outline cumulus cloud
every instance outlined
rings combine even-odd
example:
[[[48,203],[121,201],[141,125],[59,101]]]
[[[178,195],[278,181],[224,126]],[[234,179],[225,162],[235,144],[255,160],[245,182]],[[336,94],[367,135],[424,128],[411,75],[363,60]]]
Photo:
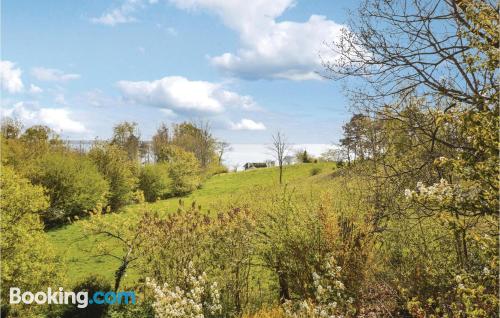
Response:
[[[37,79],[41,81],[64,82],[77,79],[80,78],[80,74],[76,74],[66,73],[60,70],[56,69],[40,67],[37,67],[32,69],[31,74]]]
[[[18,93],[22,91],[24,87],[21,77],[22,72],[20,68],[16,68],[14,63],[3,59],[0,63],[0,80],[2,89],[10,93]]]
[[[215,114],[223,112],[228,107],[235,107],[243,109],[252,109],[256,107],[256,104],[250,96],[243,96],[231,91],[224,89],[223,85],[204,81],[192,81],[180,76],[170,76],[158,80],[150,81],[120,81],[116,84],[125,98],[139,104],[147,105],[171,110],[178,113],[210,113]]]
[[[35,104],[22,102],[18,102],[11,107],[2,109],[2,115],[12,117],[17,119],[27,126],[30,126],[38,124],[46,125],[58,132],[81,133],[86,131],[85,127],[82,123],[70,118],[70,110],[63,108],[40,108]]]
[[[143,0],[125,0],[120,6],[102,14],[101,16],[92,18],[89,20],[93,23],[105,25],[110,26],[114,26],[120,24],[135,22],[136,18],[132,15],[139,9],[143,7],[147,4],[154,4],[158,2],[157,0],[151,0],[147,1]]]
[[[343,26],[327,19],[325,16],[313,15],[305,22],[299,22],[285,21],[277,22],[276,19],[283,14],[286,9],[294,5],[294,0],[278,0],[274,1],[260,0],[251,1],[243,0],[226,1],[222,0],[169,0],[180,9],[189,10],[205,9],[218,15],[227,26],[239,33],[241,47],[234,53],[227,52],[219,56],[212,57],[211,61],[218,69],[230,75],[247,79],[258,79],[262,78],[273,79],[308,80],[322,78],[317,74],[322,68],[320,56],[330,59],[334,57],[332,52],[325,47],[324,43],[337,38],[340,34]]]
[[[266,130],[266,129],[265,125],[261,122],[256,122],[250,119],[243,118],[239,122],[235,123],[231,123],[231,126],[230,124],[232,130],[250,130],[254,131],[259,130]]]

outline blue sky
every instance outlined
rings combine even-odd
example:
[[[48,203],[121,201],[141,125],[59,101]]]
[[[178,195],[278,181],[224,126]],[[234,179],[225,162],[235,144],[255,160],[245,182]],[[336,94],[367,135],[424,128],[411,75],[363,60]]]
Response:
[[[171,123],[186,120],[209,120],[216,136],[232,143],[266,143],[277,129],[282,130],[293,143],[330,143],[339,140],[342,125],[349,117],[347,100],[342,93],[341,83],[321,79],[317,73],[322,71],[319,57],[335,58],[323,43],[336,40],[347,18],[346,10],[358,4],[354,1],[308,0],[116,0],[48,1],[4,0],[2,4],[2,61],[0,67],[2,87],[2,114],[19,118],[27,125],[46,124],[70,139],[109,138],[112,125],[125,120],[137,122],[145,140],[150,137],[161,122]]]

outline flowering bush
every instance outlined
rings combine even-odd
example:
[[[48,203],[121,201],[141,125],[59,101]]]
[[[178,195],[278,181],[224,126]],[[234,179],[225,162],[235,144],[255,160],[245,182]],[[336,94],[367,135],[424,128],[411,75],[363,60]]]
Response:
[[[313,273],[313,279],[315,292],[314,299],[310,299],[297,301],[286,301],[283,306],[286,317],[294,318],[317,317],[333,318],[349,316],[354,310],[352,303],[354,302],[353,298],[348,296],[345,286],[341,280],[341,274],[342,268],[336,265],[335,259],[330,256],[324,265],[324,275]]]
[[[177,286],[172,288],[165,283],[163,286],[159,286],[154,280],[147,279],[147,285],[153,289],[155,299],[153,306],[156,317],[161,318],[183,317],[184,318],[197,318],[214,317],[221,313],[222,307],[220,303],[220,295],[216,281],[211,284],[207,281],[207,277],[204,272],[198,276],[191,262],[183,272],[183,277],[185,284],[184,288]]]

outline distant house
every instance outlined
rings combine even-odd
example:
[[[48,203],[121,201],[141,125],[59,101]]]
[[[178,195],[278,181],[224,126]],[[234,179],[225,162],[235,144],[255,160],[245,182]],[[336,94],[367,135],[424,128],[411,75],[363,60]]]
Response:
[[[243,166],[245,170],[261,168],[265,168],[274,166],[274,162],[272,161],[269,161],[265,162],[261,162],[247,163]]]

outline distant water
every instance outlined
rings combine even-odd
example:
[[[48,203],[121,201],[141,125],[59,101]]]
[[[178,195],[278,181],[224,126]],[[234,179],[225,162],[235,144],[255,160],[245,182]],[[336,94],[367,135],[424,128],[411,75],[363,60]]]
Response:
[[[231,144],[232,150],[223,155],[223,162],[232,170],[237,166],[240,171],[246,162],[264,162],[267,160],[274,160],[272,152],[269,148],[269,145],[263,144]],[[290,155],[293,155],[298,150],[306,149],[308,153],[314,156],[319,156],[327,150],[336,147],[330,144],[295,144],[291,146]]]

